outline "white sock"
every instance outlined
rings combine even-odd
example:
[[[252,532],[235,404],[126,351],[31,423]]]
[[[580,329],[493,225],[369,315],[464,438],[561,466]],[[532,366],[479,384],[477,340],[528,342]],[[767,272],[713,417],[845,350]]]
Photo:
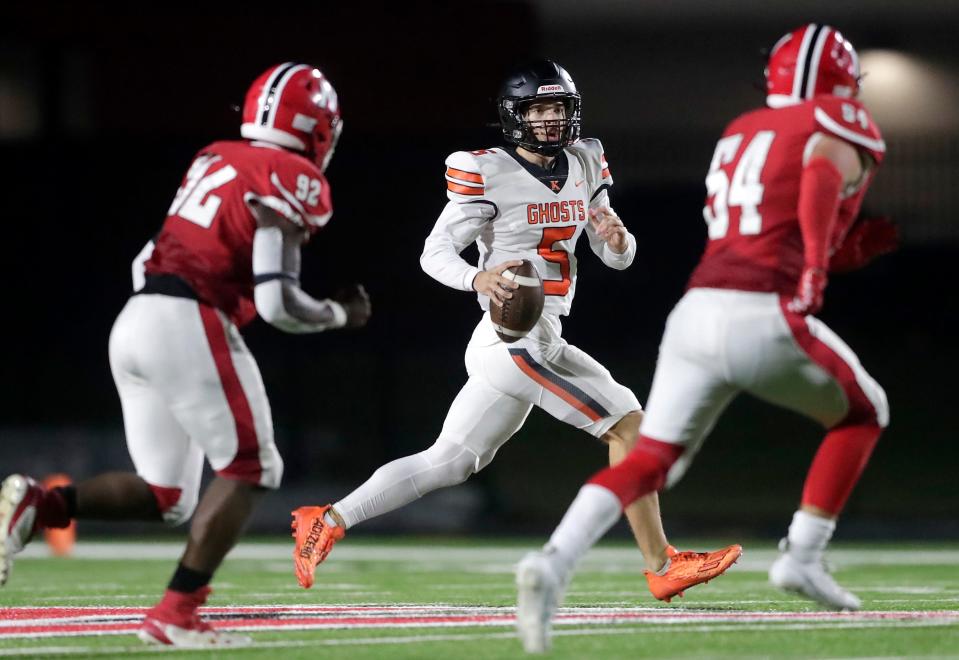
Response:
[[[337,523],[331,515],[329,511],[324,514],[323,520],[326,525],[333,527],[338,526]]]
[[[623,509],[618,497],[605,487],[587,483],[580,490],[544,549],[558,560],[560,570],[567,577],[582,557],[621,517]]]
[[[414,479],[417,474],[433,467],[419,453],[392,461],[380,467],[367,481],[333,506],[344,521],[344,528],[347,529],[370,518],[378,516],[401,507],[421,497],[421,493],[417,490]]]
[[[834,520],[818,516],[800,510],[795,512],[788,531],[789,553],[802,562],[808,562],[817,561],[831,538],[836,525]]]

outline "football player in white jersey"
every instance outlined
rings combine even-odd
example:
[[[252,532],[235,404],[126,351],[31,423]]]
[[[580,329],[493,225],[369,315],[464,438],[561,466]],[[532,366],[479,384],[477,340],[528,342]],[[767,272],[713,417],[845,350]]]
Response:
[[[333,505],[302,507],[293,512],[295,572],[302,587],[312,586],[315,568],[351,526],[400,507],[436,489],[461,483],[490,463],[499,448],[522,426],[533,405],[607,443],[611,465],[620,462],[635,444],[642,415],[638,399],[593,358],[562,339],[560,317],[569,314],[575,292],[577,271],[576,242],[585,234],[594,253],[610,268],[625,270],[635,258],[636,241],[610,206],[607,192],[613,183],[600,141],[580,138],[580,96],[570,75],[559,65],[545,59],[519,69],[505,81],[497,104],[507,146],[454,153],[446,159],[447,204],[426,241],[420,262],[426,274],[456,290],[475,291],[484,313],[468,345],[465,358],[469,378],[453,402],[437,441],[424,451],[383,465],[360,487]],[[742,553],[738,545],[712,553],[678,552],[667,543],[655,493],[625,510],[646,563],[649,588],[656,597],[667,601],[687,588],[718,576]],[[489,317],[489,305],[501,305],[518,285],[503,277],[504,270],[530,259],[543,279],[546,302],[541,319],[528,335],[509,345],[500,340]],[[459,254],[474,241],[479,249],[479,265],[468,264]]]

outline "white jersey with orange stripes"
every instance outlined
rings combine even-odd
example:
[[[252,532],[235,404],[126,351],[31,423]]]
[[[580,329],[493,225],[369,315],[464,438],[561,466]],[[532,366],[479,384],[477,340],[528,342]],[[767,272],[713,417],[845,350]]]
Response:
[[[546,296],[544,315],[568,315],[575,292],[577,271],[576,244],[585,230],[592,249],[607,266],[617,269],[629,267],[635,255],[636,245],[634,236],[628,235],[628,249],[622,254],[613,253],[588,222],[588,210],[609,206],[608,193],[612,180],[601,143],[595,139],[584,139],[563,150],[548,171],[528,163],[510,147],[455,152],[448,157],[446,174],[448,202],[426,241],[421,259],[422,268],[434,278],[452,288],[469,291],[477,273],[509,260],[528,259],[534,264],[543,280]],[[474,241],[478,245],[479,257],[476,267],[468,263],[459,254]],[[490,303],[486,296],[478,295],[481,307],[487,311]]]

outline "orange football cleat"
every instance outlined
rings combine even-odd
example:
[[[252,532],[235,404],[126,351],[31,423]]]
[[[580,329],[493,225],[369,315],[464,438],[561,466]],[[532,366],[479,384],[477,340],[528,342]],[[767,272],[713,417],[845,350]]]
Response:
[[[57,556],[68,556],[72,553],[76,540],[76,521],[72,520],[66,528],[44,528],[43,533],[44,539],[53,554]],[[67,474],[51,474],[44,479],[42,484],[45,489],[71,485],[72,481]]]
[[[645,574],[649,588],[654,597],[668,603],[674,595],[683,596],[685,590],[696,585],[707,582],[723,573],[742,556],[742,546],[735,544],[717,551],[711,552],[678,551],[672,546],[667,546],[667,554],[670,559],[669,567],[663,576],[647,570]]]
[[[299,583],[303,588],[309,588],[313,585],[315,567],[326,559],[334,544],[345,536],[345,531],[342,527],[328,525],[324,520],[325,514],[331,509],[331,505],[321,506],[301,507],[292,512],[293,519],[291,526],[295,543],[293,555],[296,576]]]

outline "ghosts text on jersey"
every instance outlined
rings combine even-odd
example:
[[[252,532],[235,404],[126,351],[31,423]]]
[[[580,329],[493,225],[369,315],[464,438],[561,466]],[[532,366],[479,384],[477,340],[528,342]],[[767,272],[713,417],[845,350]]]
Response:
[[[585,204],[583,200],[565,200],[552,202],[527,205],[527,222],[532,225],[548,223],[563,223],[573,221],[586,221]]]

